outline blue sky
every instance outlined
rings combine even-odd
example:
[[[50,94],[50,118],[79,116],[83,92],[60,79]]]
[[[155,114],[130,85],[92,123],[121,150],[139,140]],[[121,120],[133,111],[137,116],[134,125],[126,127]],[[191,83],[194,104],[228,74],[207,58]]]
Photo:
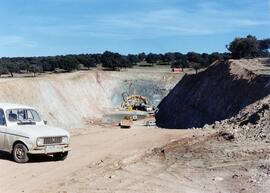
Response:
[[[152,52],[161,53],[173,51],[177,51],[185,53],[189,51],[203,52],[226,51],[225,45],[229,43],[235,36],[245,36],[249,34],[255,35],[259,38],[270,38],[270,0],[181,0],[24,0],[1,0],[0,5],[0,57],[5,56],[28,56],[70,54],[87,53],[95,53],[107,50],[118,52],[125,54],[127,53]]]

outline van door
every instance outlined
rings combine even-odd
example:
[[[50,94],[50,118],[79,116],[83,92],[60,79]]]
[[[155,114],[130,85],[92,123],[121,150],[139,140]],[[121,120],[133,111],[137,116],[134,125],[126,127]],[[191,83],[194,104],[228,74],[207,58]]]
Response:
[[[0,150],[4,150],[5,148],[6,133],[7,131],[6,122],[4,112],[1,108],[0,111]]]

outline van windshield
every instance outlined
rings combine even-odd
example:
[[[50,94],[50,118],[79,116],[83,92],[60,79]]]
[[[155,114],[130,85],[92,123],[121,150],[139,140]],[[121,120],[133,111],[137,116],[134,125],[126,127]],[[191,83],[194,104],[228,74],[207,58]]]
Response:
[[[10,122],[26,123],[29,122],[40,122],[41,120],[39,115],[35,110],[31,109],[10,109],[6,111],[7,117]]]

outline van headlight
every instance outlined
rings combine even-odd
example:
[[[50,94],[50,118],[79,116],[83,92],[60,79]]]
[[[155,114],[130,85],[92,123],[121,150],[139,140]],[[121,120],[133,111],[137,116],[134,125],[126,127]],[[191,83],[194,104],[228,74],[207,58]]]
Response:
[[[38,146],[43,146],[44,144],[44,139],[42,138],[37,138],[37,143],[36,141],[37,145]]]
[[[62,143],[64,144],[68,144],[69,140],[67,136],[63,137],[62,138]]]

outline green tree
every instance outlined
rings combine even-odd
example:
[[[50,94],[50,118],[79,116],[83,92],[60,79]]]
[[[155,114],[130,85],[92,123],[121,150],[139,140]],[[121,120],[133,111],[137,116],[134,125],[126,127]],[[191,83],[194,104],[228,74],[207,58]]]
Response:
[[[76,57],[79,62],[79,63],[83,64],[83,66],[88,68],[89,69],[91,68],[89,67],[94,67],[96,66],[96,62],[95,58],[90,55],[79,55]]]
[[[191,61],[190,66],[195,70],[196,76],[198,74],[198,70],[203,67],[202,66],[200,63],[192,62]]]
[[[263,57],[270,57],[269,48],[270,50],[270,38],[266,39],[260,40],[258,42],[260,51],[261,51],[260,55]]]
[[[58,61],[60,68],[69,72],[73,71],[74,70],[78,69],[79,63],[77,59],[75,57],[71,56],[60,56],[62,57],[58,58]]]
[[[34,77],[37,75],[35,74],[43,71],[42,69],[42,66],[40,66],[36,64],[31,64],[29,68],[29,72],[32,72]]]
[[[146,55],[143,51],[142,53],[138,54],[138,57],[140,61],[144,61],[146,59]]]
[[[246,58],[252,58],[260,56],[260,52],[261,52],[257,38],[254,36],[249,35],[245,38],[235,38],[227,47],[228,50],[232,53],[232,57],[235,59]]]
[[[14,77],[14,73],[16,73],[20,71],[20,69],[18,63],[8,63],[6,64],[9,74],[10,72],[11,77]]]
[[[173,63],[172,63],[171,67],[174,68],[183,68],[181,69],[185,68],[188,68],[189,66],[188,61],[186,59],[182,58],[177,60]]]
[[[136,65],[139,61],[140,63],[140,60],[138,56],[139,55],[130,54],[129,53],[127,57],[128,59],[132,65]]]
[[[0,60],[0,76],[3,74],[7,74],[8,72],[7,66],[1,61],[3,60]]]
[[[107,51],[103,53],[101,58],[102,66],[106,68],[110,68],[114,70],[116,70],[118,68],[123,68],[132,67],[132,63],[129,60],[127,56],[120,55],[119,53],[115,53]]]
[[[105,51],[102,55],[101,59],[102,65],[102,66],[106,68],[110,68],[114,70],[115,70],[120,67],[121,56],[120,54],[107,51]]]
[[[187,59],[189,62],[200,63],[202,62],[202,58],[200,54],[195,52],[188,52],[187,55]]]
[[[161,55],[150,53],[146,56],[146,59],[145,59],[147,63],[153,64],[158,62],[156,61],[159,61],[161,59],[160,56]]]
[[[165,53],[162,60],[165,62],[171,63],[175,62],[176,58],[175,53],[167,52],[169,53]]]

